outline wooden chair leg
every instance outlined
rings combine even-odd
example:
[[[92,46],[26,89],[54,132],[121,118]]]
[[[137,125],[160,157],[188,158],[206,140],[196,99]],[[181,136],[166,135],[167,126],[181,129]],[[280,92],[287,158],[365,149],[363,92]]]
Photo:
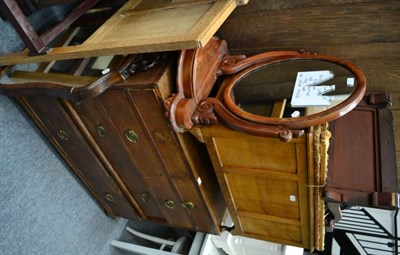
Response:
[[[43,54],[47,52],[47,49],[45,45],[42,40],[34,30],[23,12],[16,2],[15,0],[0,0],[0,7],[3,13],[12,24],[16,31],[19,35],[25,44],[28,49],[30,50],[30,54],[35,55]]]
[[[45,46],[49,43],[66,29],[74,22],[96,4],[100,1],[98,0],[85,0],[65,17],[62,21],[51,28],[47,31],[44,35],[40,36],[36,33],[29,21],[15,0],[0,0],[0,7],[4,14],[11,23],[22,40],[25,44],[29,51],[29,55],[35,55],[46,54],[49,49]]]

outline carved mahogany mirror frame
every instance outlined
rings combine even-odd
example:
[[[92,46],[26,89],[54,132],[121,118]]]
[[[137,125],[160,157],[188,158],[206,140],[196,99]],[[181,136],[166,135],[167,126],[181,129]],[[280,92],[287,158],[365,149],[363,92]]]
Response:
[[[231,56],[226,54],[227,50],[226,42],[213,38],[205,48],[182,51],[178,64],[177,83],[177,94],[166,100],[167,115],[174,131],[181,132],[190,129],[196,124],[214,124],[220,121],[232,129],[256,135],[270,137],[279,137],[284,141],[289,141],[294,137],[301,136],[306,128],[334,120],[342,116],[351,110],[361,101],[366,90],[366,80],[362,71],[356,66],[344,60],[332,56],[312,54],[306,52],[290,51],[275,51],[258,54],[247,58],[242,55]],[[295,118],[278,118],[255,115],[241,109],[233,102],[232,95],[234,86],[245,76],[263,67],[285,61],[300,60],[316,60],[334,63],[350,71],[354,76],[356,84],[351,94],[347,99],[335,106],[319,113]],[[219,75],[226,75],[217,98],[208,96],[216,80]]]
[[[361,100],[365,94],[366,86],[366,81],[363,72],[355,65],[342,59],[331,56],[311,54],[297,52],[293,53],[289,52],[274,52],[280,54],[271,58],[268,53],[256,55],[247,59],[247,62],[251,62],[254,64],[243,70],[228,78],[224,82],[225,84],[223,92],[223,102],[226,107],[236,115],[244,119],[257,123],[272,125],[282,126],[295,129],[300,129],[320,124],[331,121],[340,117],[352,110]],[[351,72],[354,76],[357,82],[355,87],[350,96],[345,100],[339,104],[322,112],[316,113],[311,115],[292,118],[281,118],[260,116],[244,111],[237,106],[232,99],[233,88],[243,77],[249,74],[269,65],[285,61],[293,61],[295,60],[316,60],[330,62],[343,67]],[[238,63],[233,66],[241,65]]]

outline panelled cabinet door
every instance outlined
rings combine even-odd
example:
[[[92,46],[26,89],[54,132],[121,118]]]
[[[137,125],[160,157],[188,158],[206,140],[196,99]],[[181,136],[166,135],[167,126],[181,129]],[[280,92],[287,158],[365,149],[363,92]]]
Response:
[[[242,235],[274,242],[305,247],[309,247],[310,243],[309,232],[309,222],[308,193],[306,185],[308,168],[306,150],[306,142],[304,138],[294,139],[289,143],[282,142],[278,139],[253,136],[230,130],[220,126],[210,126],[200,128],[209,152],[233,220],[235,224],[234,234]]]
[[[84,42],[80,45],[53,48],[48,53],[29,57],[26,53],[17,53],[0,56],[0,65],[8,65],[21,63],[50,61],[109,55],[119,55],[136,53],[170,51],[203,47],[211,38],[236,7],[237,5],[246,3],[246,1],[224,0],[130,0],[109,19],[93,34]]]
[[[152,1],[144,0],[131,0],[123,7],[86,41],[85,44],[94,48],[103,47],[107,45],[111,48],[117,47],[136,48],[140,51],[147,51],[151,52],[192,48],[196,48],[204,46],[215,33],[220,26],[235,8],[237,4],[232,0],[216,0],[212,1],[208,0],[183,1],[159,0]]]

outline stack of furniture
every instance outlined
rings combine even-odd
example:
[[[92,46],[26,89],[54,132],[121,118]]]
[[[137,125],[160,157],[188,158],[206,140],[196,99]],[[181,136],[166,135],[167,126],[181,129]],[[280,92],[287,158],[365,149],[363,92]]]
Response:
[[[190,230],[218,234],[227,229],[232,234],[307,248],[322,250],[324,246],[325,201],[334,214],[339,211],[343,201],[353,202],[333,195],[340,183],[332,181],[339,166],[328,166],[330,136],[341,136],[339,120],[361,102],[365,91],[365,78],[361,70],[347,61],[333,57],[293,51],[266,52],[250,57],[228,54],[227,43],[212,36],[223,21],[240,1],[227,0],[207,1],[148,1],[130,0],[93,34],[86,38],[77,46],[68,46],[80,32],[72,28],[57,45],[63,45],[33,56],[25,52],[0,56],[0,65],[6,65],[27,62],[51,62],[43,64],[34,72],[15,71],[10,76],[16,84],[0,84],[0,91],[15,96],[77,175],[111,216],[148,220]],[[294,108],[289,102],[298,80],[296,74],[315,71],[333,74],[330,78],[318,80],[309,86],[319,85],[332,78],[336,85],[336,92],[326,97],[333,102],[323,107],[313,105]],[[379,192],[390,193],[392,200],[388,203],[381,202],[372,205],[398,207],[398,194],[384,184],[373,191],[379,202],[390,196]],[[235,226],[223,226],[229,211]],[[335,162],[341,162],[339,153],[333,151]],[[396,173],[396,168],[385,171],[388,177]],[[333,142],[333,148],[340,148],[340,138]]]

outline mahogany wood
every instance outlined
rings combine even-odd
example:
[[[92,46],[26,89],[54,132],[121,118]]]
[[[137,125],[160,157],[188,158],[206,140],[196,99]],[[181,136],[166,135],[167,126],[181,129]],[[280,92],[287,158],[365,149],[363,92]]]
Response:
[[[174,131],[182,131],[182,128],[190,129],[195,124],[192,120],[192,116],[195,112],[196,108],[200,101],[208,96],[217,78],[219,63],[227,52],[227,46],[226,42],[213,37],[204,48],[191,50],[185,50],[181,51],[178,63],[176,90],[177,90],[176,94],[166,100],[165,105],[167,109],[167,115]]]
[[[73,119],[71,119],[67,111],[63,107],[58,99],[45,96],[19,97],[18,100],[27,111],[59,152],[69,164],[74,172],[76,173],[94,196],[110,215],[114,216],[120,216],[137,220],[138,216],[126,197],[122,194],[123,187],[117,184],[100,161],[97,155],[91,148],[90,143],[75,124]]]
[[[178,63],[177,92],[165,102],[168,117],[174,131],[181,132],[192,128],[194,124],[215,124],[221,121],[226,125],[236,130],[240,130],[246,133],[269,137],[279,137],[283,141],[289,141],[293,138],[305,134],[303,129],[324,123],[340,117],[352,110],[362,98],[366,89],[366,78],[360,69],[347,61],[330,56],[311,54],[306,52],[286,51],[268,52],[255,55],[248,58],[242,55],[232,56],[227,55],[226,42],[213,38],[205,48],[181,52],[180,59]],[[345,68],[353,73],[357,81],[356,87],[350,96],[340,104],[322,112],[296,118],[263,117],[246,112],[238,107],[232,99],[233,87],[243,78],[259,68],[284,61],[293,61],[302,59],[332,62]],[[217,76],[222,74],[229,75],[224,80],[216,98],[209,98],[209,93]],[[204,58],[211,68],[205,69]],[[210,52],[215,52],[216,58],[212,58]],[[199,80],[200,75],[206,77]]]
[[[48,50],[43,42],[34,30],[26,17],[21,9],[18,5],[15,0],[4,0],[0,1],[0,5],[2,12],[13,25],[16,31],[19,35],[32,54],[40,54],[44,53]]]
[[[377,95],[370,95],[364,98],[359,105],[348,114],[341,118],[336,120],[331,123],[332,141],[332,145],[329,151],[330,158],[329,163],[329,169],[326,190],[328,200],[342,202],[351,205],[355,205],[386,208],[394,208],[399,207],[399,201],[398,184],[396,178],[397,172],[394,139],[393,122],[392,114],[387,107],[390,103],[390,98],[387,93]]]
[[[134,219],[143,219],[190,230],[211,233],[219,233],[221,229],[220,225],[226,210],[226,206],[204,146],[188,134],[177,134],[171,131],[164,117],[163,100],[172,93],[175,61],[168,57],[146,69],[140,69],[123,82],[115,85],[96,97],[79,102],[54,98],[47,95],[21,96],[21,101],[44,132],[48,133],[49,137],[73,169],[89,188],[111,215]]]
[[[299,130],[285,128],[279,125],[264,125],[257,123],[253,123],[242,119],[238,117],[228,110],[225,106],[220,100],[213,98],[207,98],[199,104],[199,105],[196,109],[196,115],[192,118],[195,119],[197,124],[216,124],[217,122],[215,117],[210,117],[210,113],[215,112],[220,118],[221,122],[222,122],[229,127],[235,130],[241,131],[245,133],[261,136],[268,137],[279,137],[283,141],[287,142],[304,134],[304,130],[298,129]],[[215,119],[215,121],[209,121]]]
[[[283,126],[288,128],[299,129],[317,125],[334,120],[346,114],[360,102],[366,91],[366,79],[362,71],[356,66],[344,60],[331,56],[320,55],[297,52],[284,52],[258,54],[247,60],[240,60],[236,63],[230,64],[229,73],[242,70],[244,68],[248,67],[248,68],[226,79],[222,97],[226,107],[236,115],[251,122],[259,123],[269,125]],[[342,66],[345,68],[350,70],[355,76],[357,83],[356,87],[350,96],[350,97],[338,105],[319,113],[295,118],[282,118],[266,117],[252,114],[244,111],[237,106],[232,99],[233,88],[240,79],[245,76],[261,67],[267,66],[270,64],[278,63],[284,61],[296,60],[297,59],[312,59],[332,62]]]
[[[0,84],[0,93],[6,94],[11,96],[20,95],[46,95],[69,99],[69,100],[80,101],[95,97],[101,94],[114,85],[123,81],[129,77],[131,73],[132,66],[136,66],[138,57],[135,55],[131,55],[121,64],[114,70],[109,72],[98,79],[89,78],[85,80],[94,80],[94,81],[88,84],[81,84],[71,83],[72,80],[82,80],[82,77],[78,78],[74,78],[73,75],[68,76],[64,75],[60,75],[58,78],[66,79],[68,80],[65,84],[55,83],[59,80],[52,78],[56,75],[48,74],[42,74],[38,76],[34,74],[31,75],[25,74],[25,79],[36,77],[37,82],[6,84]],[[48,79],[54,79],[54,82],[49,82]]]
[[[51,42],[54,38],[60,34],[75,21],[81,16],[89,9],[95,5],[100,0],[87,0],[78,6],[59,23],[48,30],[44,35],[40,36],[36,33],[26,17],[18,5],[15,0],[2,0],[0,3],[2,10],[12,24],[23,41],[30,51],[29,54],[32,55],[46,54],[49,49],[46,45]]]

